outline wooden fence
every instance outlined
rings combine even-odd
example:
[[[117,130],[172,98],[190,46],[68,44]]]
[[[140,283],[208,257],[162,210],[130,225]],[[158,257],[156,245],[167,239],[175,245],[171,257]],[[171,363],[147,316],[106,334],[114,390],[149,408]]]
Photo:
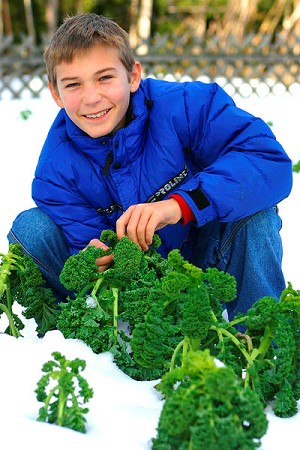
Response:
[[[267,35],[247,35],[241,43],[231,37],[225,41],[215,36],[206,39],[187,33],[181,36],[154,36],[150,41],[135,49],[136,58],[143,64],[143,77],[152,76],[158,78],[165,78],[178,81],[190,80],[217,81],[231,95],[239,95],[244,98],[254,94],[260,96],[289,92],[293,95],[300,95],[300,36],[278,36],[275,40]],[[0,99],[8,98],[18,98],[25,93],[32,97],[38,97],[47,85],[47,77],[45,71],[43,59],[43,52],[47,45],[46,39],[38,46],[33,45],[31,39],[24,36],[20,44],[13,44],[13,39],[10,35],[0,42]]]

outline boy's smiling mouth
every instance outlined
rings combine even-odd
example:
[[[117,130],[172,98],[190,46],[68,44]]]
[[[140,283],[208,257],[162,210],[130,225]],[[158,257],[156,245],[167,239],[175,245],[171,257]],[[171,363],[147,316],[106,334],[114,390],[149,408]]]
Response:
[[[105,115],[106,114],[111,110],[109,109],[105,109],[107,110],[104,110],[98,113],[90,114],[85,114],[84,116],[87,118],[91,119],[95,119]]]

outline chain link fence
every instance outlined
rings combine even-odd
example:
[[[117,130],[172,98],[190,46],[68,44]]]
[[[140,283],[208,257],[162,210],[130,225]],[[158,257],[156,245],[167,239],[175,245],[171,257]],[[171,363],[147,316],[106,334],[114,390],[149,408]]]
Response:
[[[267,34],[250,34],[243,38],[242,43],[230,36],[225,40],[216,36],[210,38],[199,37],[188,32],[183,35],[157,35],[134,50],[137,59],[142,63],[143,71],[143,77],[152,77],[180,81],[198,80],[207,82],[216,81],[231,95],[237,95],[243,98],[248,97],[254,94],[260,97],[272,94],[276,95],[286,93],[300,96],[300,35],[291,35],[284,37],[279,35],[275,40]],[[43,53],[47,45],[46,38],[40,45],[36,46],[29,37],[24,36],[19,44],[13,44],[13,36],[7,36],[0,44],[0,99],[11,98],[19,98],[25,94],[34,97],[38,98],[47,86],[47,77],[44,66]]]

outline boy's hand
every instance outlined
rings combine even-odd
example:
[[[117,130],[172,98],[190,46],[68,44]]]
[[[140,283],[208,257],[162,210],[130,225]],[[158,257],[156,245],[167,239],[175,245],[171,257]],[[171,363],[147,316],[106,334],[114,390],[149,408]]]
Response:
[[[109,268],[112,263],[113,259],[113,255],[111,253],[110,255],[104,256],[96,259],[96,264],[98,267],[99,272],[102,272]],[[110,248],[107,246],[102,242],[98,239],[93,239],[89,242],[88,246],[93,246],[97,248],[101,248],[106,251]]]
[[[137,243],[145,252],[148,248],[152,241],[154,232],[164,227],[169,224],[176,224],[182,217],[181,209],[177,201],[173,198],[166,200],[153,203],[143,203],[130,206],[116,222],[116,232],[119,240],[126,235],[133,241]]]

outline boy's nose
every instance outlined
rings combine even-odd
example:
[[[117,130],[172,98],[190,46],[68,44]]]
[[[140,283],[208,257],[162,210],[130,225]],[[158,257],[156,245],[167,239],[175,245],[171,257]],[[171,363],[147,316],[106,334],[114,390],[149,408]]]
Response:
[[[84,93],[84,101],[87,103],[95,103],[101,101],[102,97],[102,93],[99,88],[93,85],[92,86],[86,87]]]

